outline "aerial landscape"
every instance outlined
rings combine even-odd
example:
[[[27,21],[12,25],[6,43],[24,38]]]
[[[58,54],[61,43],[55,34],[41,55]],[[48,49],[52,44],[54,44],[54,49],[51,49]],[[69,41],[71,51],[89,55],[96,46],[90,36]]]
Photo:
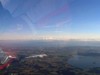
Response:
[[[14,41],[10,42],[8,41],[7,43],[3,42],[0,45],[3,48],[1,49],[0,50],[1,51],[0,58],[2,53],[3,57],[1,61],[2,62],[0,68],[1,72],[1,75],[9,75],[13,74],[18,75],[70,75],[99,75],[100,73],[100,59],[99,61],[100,55],[100,50],[99,52],[100,47],[98,46],[68,46],[67,47],[68,43],[65,43],[62,47],[61,45],[61,41],[57,41],[52,42],[48,41],[40,41],[42,42],[36,41],[17,41],[17,43]],[[55,42],[55,46],[51,46],[53,42]],[[8,60],[4,57],[7,56],[9,57]],[[37,42],[40,44],[38,45],[34,44]],[[6,47],[2,45],[4,45],[5,43]],[[19,42],[19,45],[15,45],[18,44]],[[7,44],[8,42],[9,44],[9,45]],[[26,45],[27,43],[27,47]]]
[[[100,75],[100,24],[100,13],[100,1],[98,0],[0,0],[0,75]]]

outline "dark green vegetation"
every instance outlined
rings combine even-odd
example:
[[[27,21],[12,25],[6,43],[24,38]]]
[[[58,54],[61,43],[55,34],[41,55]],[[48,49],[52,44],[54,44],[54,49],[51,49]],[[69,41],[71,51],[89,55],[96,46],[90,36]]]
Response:
[[[16,45],[15,47],[13,46],[6,47],[6,49],[10,51],[11,53],[12,51],[16,52],[17,57],[8,68],[2,71],[0,71],[0,75],[100,75],[100,68],[87,69],[83,69],[77,68],[67,63],[68,60],[78,53],[81,54],[83,53],[84,55],[85,52],[91,54],[89,53],[94,53],[90,51],[93,51],[91,50],[99,51],[100,47],[79,47],[81,46],[77,47],[52,47],[36,46],[23,46],[19,45],[21,46]],[[49,56],[42,58],[24,58],[26,57],[34,55],[35,54],[46,54]],[[16,47],[17,46],[19,47]]]
[[[5,73],[5,75],[13,75],[13,74],[16,75],[100,75],[100,69],[82,69],[74,67],[67,63],[67,60],[74,56],[76,54],[77,50],[78,49],[82,49],[78,47],[58,47],[60,48],[53,47],[39,48],[35,47],[33,48],[20,48],[16,51],[17,53],[17,59],[14,60],[10,66],[6,69],[5,70],[3,73]],[[41,58],[37,57],[39,58],[25,58],[25,57],[36,54],[41,54],[44,53],[48,55],[47,57]],[[1,73],[0,75],[4,75],[4,74]],[[87,49],[89,48],[84,48]]]

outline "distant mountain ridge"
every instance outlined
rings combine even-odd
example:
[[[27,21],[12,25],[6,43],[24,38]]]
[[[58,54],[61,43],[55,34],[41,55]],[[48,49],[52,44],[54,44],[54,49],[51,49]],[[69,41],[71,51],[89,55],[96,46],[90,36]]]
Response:
[[[100,41],[51,41],[43,40],[45,41],[41,40],[26,40],[28,41],[22,40],[24,41],[16,40],[18,41],[14,40],[7,40],[9,41],[5,40],[0,40],[0,45],[13,46],[21,47],[20,46],[26,47],[30,47],[34,46],[38,47],[36,46],[43,47],[69,47],[67,46],[72,47],[72,46],[76,47],[74,46],[79,47],[91,47],[95,49],[96,49],[96,47],[99,49],[100,49],[100,45]],[[98,48],[98,47],[99,47],[99,48]]]

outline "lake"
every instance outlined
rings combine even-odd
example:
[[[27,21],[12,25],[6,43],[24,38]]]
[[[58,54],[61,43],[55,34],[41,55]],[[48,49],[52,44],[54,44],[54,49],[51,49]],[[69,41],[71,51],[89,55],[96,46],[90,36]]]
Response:
[[[68,60],[68,63],[73,66],[79,68],[84,68],[82,69],[86,68],[89,68],[100,67],[100,56],[84,56],[80,55],[76,55],[74,56]]]

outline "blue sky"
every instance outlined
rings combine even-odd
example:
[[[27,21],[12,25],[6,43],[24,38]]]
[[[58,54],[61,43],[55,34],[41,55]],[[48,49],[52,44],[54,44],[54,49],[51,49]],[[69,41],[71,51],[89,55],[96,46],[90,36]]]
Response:
[[[0,24],[0,31],[1,37],[0,39],[37,39],[64,39],[62,40],[69,39],[95,39],[100,40],[100,34],[99,36],[100,30],[100,9],[100,0],[0,0],[1,1],[4,8],[4,9],[8,9],[7,10],[10,14],[8,15],[12,16],[8,18],[12,21],[7,22],[7,20],[5,17],[4,19]],[[0,19],[1,21],[2,19],[2,18]],[[13,20],[11,19],[12,17],[13,19]],[[4,21],[5,23],[2,22]],[[8,38],[5,38],[6,37]]]
[[[99,26],[100,22],[100,13],[99,15],[100,11],[100,7],[99,9],[100,5],[100,3],[99,5],[100,1],[98,0],[78,0],[74,1],[71,5],[71,13],[73,21],[72,21],[74,25],[72,25],[73,27],[71,28],[76,29],[72,31],[79,32],[79,31],[82,32],[87,32],[85,33],[89,32],[92,33],[96,33],[100,32],[99,30],[98,32],[100,25]]]

